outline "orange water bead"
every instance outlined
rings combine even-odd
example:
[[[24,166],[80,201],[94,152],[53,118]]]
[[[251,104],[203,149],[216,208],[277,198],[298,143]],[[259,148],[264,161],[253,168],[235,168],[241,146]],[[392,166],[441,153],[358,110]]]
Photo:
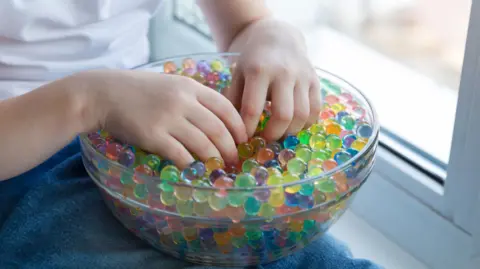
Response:
[[[337,193],[342,194],[348,192],[349,188],[348,184],[346,183],[340,182],[336,182],[336,189]]]
[[[264,138],[257,136],[255,136],[248,142],[252,145],[253,149],[254,152],[258,152],[260,149],[265,147],[266,145],[266,140]]]
[[[289,225],[289,229],[292,231],[297,232],[301,232],[303,229],[303,221],[301,220],[292,220]]]
[[[198,238],[197,229],[198,228],[192,227],[187,227],[183,228],[183,237],[184,237],[186,241],[192,241]]]
[[[335,161],[331,160],[325,160],[322,165],[323,170],[325,171],[329,171],[335,168],[336,166],[337,168],[337,163]]]
[[[245,211],[243,207],[232,207],[230,206],[225,209],[226,214],[234,223],[238,223],[245,218]]]
[[[177,68],[174,62],[170,61],[168,61],[164,63],[163,67],[164,69],[164,73],[171,74],[175,73],[177,69]]]
[[[336,173],[332,176],[334,181],[339,183],[346,184],[347,184],[348,180],[345,172],[338,172]]]
[[[246,230],[245,229],[242,224],[234,224],[230,226],[229,233],[233,236],[238,237],[243,236]]]
[[[213,236],[217,244],[221,246],[224,246],[230,243],[231,241],[231,235],[227,232],[219,233],[221,232],[215,232]]]
[[[334,118],[335,116],[335,112],[332,110],[328,108],[323,110],[322,110],[319,115],[322,120],[325,120],[330,118]]]
[[[190,58],[187,58],[182,61],[182,67],[185,69],[193,68],[192,69],[196,67],[196,64],[194,60]]]
[[[275,154],[272,149],[268,148],[260,148],[257,153],[256,158],[257,161],[262,165],[271,160],[274,159],[275,155]]]
[[[238,154],[241,159],[247,159],[253,156],[254,154],[254,147],[250,144],[252,143],[241,143],[243,144],[239,144],[237,147]]]
[[[335,122],[329,123],[331,124],[326,125],[326,132],[327,134],[331,134],[340,135],[340,134],[342,130],[341,126],[337,123]]]

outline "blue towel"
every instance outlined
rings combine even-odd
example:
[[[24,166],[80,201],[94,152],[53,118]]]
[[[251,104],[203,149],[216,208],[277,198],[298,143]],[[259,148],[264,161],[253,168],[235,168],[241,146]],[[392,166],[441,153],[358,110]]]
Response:
[[[209,268],[188,263],[170,257],[155,250],[125,229],[113,216],[104,204],[97,188],[85,172],[80,156],[78,138],[42,165],[22,175],[0,183],[0,269],[19,268],[161,268],[165,269],[194,268]],[[325,235],[304,249],[291,256],[257,268],[282,269],[310,268],[349,269],[375,269],[380,267],[369,261],[352,258],[348,248],[330,236]]]

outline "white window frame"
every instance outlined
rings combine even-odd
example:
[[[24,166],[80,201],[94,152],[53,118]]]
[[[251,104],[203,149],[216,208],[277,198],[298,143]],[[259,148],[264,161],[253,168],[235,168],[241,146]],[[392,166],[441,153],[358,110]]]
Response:
[[[480,175],[476,175],[476,160],[480,160],[475,154],[480,151],[480,140],[476,140],[480,130],[480,116],[480,91],[476,88],[480,80],[480,4],[478,0],[472,0],[471,14],[456,113],[453,138],[445,186],[441,186],[426,175],[384,148],[379,146],[374,172],[357,196],[351,210],[404,249],[431,268],[437,269],[466,268],[480,268]],[[216,48],[201,36],[197,36],[194,51],[170,46],[157,38],[158,32],[175,34],[192,29],[174,24],[164,12],[162,19],[154,20],[152,24],[153,46],[153,60],[169,56],[195,52],[211,52]],[[390,143],[395,143],[386,136],[381,135],[381,140]]]

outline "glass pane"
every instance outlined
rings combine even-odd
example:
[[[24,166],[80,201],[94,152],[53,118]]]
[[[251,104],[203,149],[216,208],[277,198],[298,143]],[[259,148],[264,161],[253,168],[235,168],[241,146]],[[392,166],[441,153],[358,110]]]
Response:
[[[295,0],[266,0],[274,15],[300,28],[306,37],[309,52],[314,64],[339,75],[359,88],[370,98],[377,110],[384,132],[382,141],[390,148],[428,170],[435,170],[434,174],[443,176],[449,156],[456,106],[471,0]],[[191,24],[204,34],[209,35],[199,10],[194,8],[194,1],[175,1],[178,8],[175,12],[180,20]]]

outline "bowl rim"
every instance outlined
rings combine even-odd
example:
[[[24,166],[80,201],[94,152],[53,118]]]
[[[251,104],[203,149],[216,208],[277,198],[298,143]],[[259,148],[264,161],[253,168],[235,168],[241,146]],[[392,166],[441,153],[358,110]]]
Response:
[[[271,185],[248,187],[240,187],[218,188],[211,186],[196,186],[181,182],[173,182],[167,181],[171,186],[186,187],[198,190],[212,191],[216,191],[220,190],[230,192],[269,190],[275,189],[281,187],[286,187],[313,182],[323,179],[327,179],[338,172],[343,171],[352,166],[352,164],[372,150],[373,150],[378,141],[380,126],[378,119],[377,113],[369,98],[359,89],[341,77],[322,68],[314,66],[315,71],[320,79],[322,77],[319,72],[327,75],[334,79],[339,81],[354,90],[363,99],[371,113],[372,123],[372,134],[366,145],[354,156],[346,162],[329,171],[325,171],[319,175],[314,177],[307,177],[293,182],[275,185]],[[209,52],[205,53],[197,53],[173,56],[157,60],[134,67],[133,69],[147,69],[161,63],[189,58],[202,57],[218,57],[239,56],[241,53],[221,53]],[[80,134],[81,142],[91,151],[96,155],[107,162],[111,166],[118,168],[122,171],[131,169],[109,159],[105,156],[101,154],[92,146],[87,137],[87,133]],[[141,175],[142,179],[163,182],[159,177],[145,175]],[[351,191],[350,189],[347,193]]]

